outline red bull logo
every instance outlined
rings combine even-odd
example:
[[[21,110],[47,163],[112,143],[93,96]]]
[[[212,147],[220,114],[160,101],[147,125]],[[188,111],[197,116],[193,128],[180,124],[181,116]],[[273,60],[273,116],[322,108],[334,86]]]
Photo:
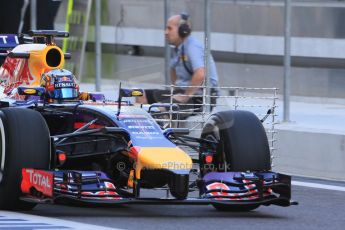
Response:
[[[65,81],[69,82],[67,81],[72,81],[70,77],[64,76],[59,78],[59,82],[67,82]]]

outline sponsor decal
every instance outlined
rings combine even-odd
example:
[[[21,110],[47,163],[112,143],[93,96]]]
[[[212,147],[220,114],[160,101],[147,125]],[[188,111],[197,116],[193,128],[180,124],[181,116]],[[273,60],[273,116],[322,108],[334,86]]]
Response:
[[[180,58],[180,60],[184,62],[188,61],[188,56],[186,55],[181,55]]]
[[[83,101],[83,104],[88,105],[103,106],[103,107],[106,106],[111,106],[118,105],[118,103],[116,102],[99,102],[87,101]]]
[[[37,93],[36,92],[36,90],[34,89],[25,89],[24,92],[25,94],[29,94],[29,95]]]
[[[62,82],[69,82],[73,80],[69,77],[65,76],[64,76],[57,79],[59,80],[57,81]]]
[[[146,129],[155,130],[155,127],[153,126],[147,126],[145,125],[141,126],[135,125],[131,125],[127,127],[130,129]]]
[[[119,194],[113,191],[105,191],[89,192],[83,191],[85,192],[81,192],[82,198],[87,199],[101,199],[108,200],[106,199],[113,200],[119,200],[123,198],[119,196]]]
[[[121,127],[125,128],[130,134],[134,145],[139,146],[146,147],[150,146],[151,147],[155,146],[156,147],[174,147],[175,145],[163,135],[161,128],[156,124],[154,120],[149,118],[144,115],[138,114],[129,114],[131,115],[124,114],[124,119],[120,120],[121,124]]]
[[[9,35],[0,35],[0,46],[3,47],[13,47],[19,44],[19,41],[17,36],[16,35],[12,35],[8,34]]]
[[[123,121],[125,125],[130,133],[130,134],[134,135],[139,138],[147,138],[151,139],[153,138],[152,135],[155,136],[160,136],[161,134],[157,127],[155,127],[153,122],[151,120],[147,119],[124,119]]]
[[[36,190],[49,197],[52,197],[53,193],[53,173],[41,170],[29,169],[24,169],[26,168],[22,169],[22,178],[21,189],[23,193],[25,193],[29,194],[32,187],[36,189]]]
[[[106,188],[109,189],[116,189],[115,185],[113,183],[109,182],[104,181],[106,182],[104,182]]]
[[[249,180],[243,180],[244,186],[244,188],[248,190],[248,191],[240,193],[236,192],[233,193],[229,191],[236,190],[236,189],[229,186],[223,183],[217,182],[215,182],[206,186],[207,191],[216,190],[221,190],[217,192],[206,192],[208,197],[212,198],[216,196],[215,200],[232,200],[236,201],[245,200],[251,200],[258,199],[260,195],[257,195],[258,191],[256,188],[255,184],[247,184],[253,182]],[[264,198],[272,194],[272,189],[268,188],[263,194]]]
[[[208,185],[205,187],[209,190],[230,190],[228,186],[226,184],[217,182],[215,182],[213,183]]]
[[[134,131],[132,132],[131,133],[131,134],[140,135],[159,135],[160,133],[159,132],[155,132],[141,131]]]
[[[135,114],[121,114],[120,113],[119,118],[146,118],[146,116],[145,115]],[[127,122],[134,122],[139,120],[133,119],[125,119],[127,120],[122,121],[126,123]]]
[[[46,86],[47,91],[53,91],[55,89],[54,86],[49,84],[49,85]]]
[[[4,94],[8,94],[10,98],[17,99],[23,99],[24,96],[20,96],[17,92],[13,93],[13,89],[17,88],[19,86],[31,85],[35,80],[33,76],[31,74],[28,67],[28,60],[24,59],[16,58],[6,58],[5,62],[3,64],[0,68],[0,78],[3,82],[3,86],[5,87],[4,92]]]
[[[69,87],[73,88],[76,87],[76,84],[72,82],[62,82],[58,83],[55,83],[54,86],[56,88],[62,88]]]

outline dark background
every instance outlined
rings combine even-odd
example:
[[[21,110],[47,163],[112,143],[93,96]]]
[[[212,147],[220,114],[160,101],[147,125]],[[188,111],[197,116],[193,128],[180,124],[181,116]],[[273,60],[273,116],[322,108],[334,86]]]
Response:
[[[17,34],[21,18],[21,11],[23,6],[24,0],[0,0],[0,34]],[[54,29],[54,20],[61,2],[62,1],[46,0],[37,0],[37,29]],[[26,10],[24,20],[24,24],[22,32],[27,33],[30,29],[30,3]]]

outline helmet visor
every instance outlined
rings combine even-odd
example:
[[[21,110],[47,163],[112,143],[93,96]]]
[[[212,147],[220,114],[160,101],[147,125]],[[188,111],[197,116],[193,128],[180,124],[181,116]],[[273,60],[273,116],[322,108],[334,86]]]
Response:
[[[50,96],[55,99],[73,99],[78,97],[78,92],[76,88],[61,88],[59,89],[55,89],[52,93],[54,94]]]

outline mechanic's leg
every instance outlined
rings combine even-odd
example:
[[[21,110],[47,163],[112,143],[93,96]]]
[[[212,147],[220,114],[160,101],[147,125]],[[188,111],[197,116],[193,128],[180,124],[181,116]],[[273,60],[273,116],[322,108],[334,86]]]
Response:
[[[148,104],[147,98],[145,90],[144,89],[143,96],[139,97],[136,97],[136,103],[143,104]]]
[[[170,103],[170,96],[171,92],[170,90],[154,89],[146,89],[145,91],[144,89],[144,94],[142,97],[138,97],[136,98],[136,102],[142,104],[151,104],[159,102],[166,103]],[[177,89],[175,93],[178,93]]]
[[[154,89],[147,89],[143,91],[145,92],[144,93],[143,96],[139,97],[136,98],[136,103],[145,104],[151,104],[156,103],[158,102],[155,97],[155,95],[154,95],[156,90]]]
[[[215,108],[217,104],[217,100],[220,95],[219,94],[213,87],[211,90],[211,97],[212,95],[211,99],[210,103],[211,101],[211,112],[212,112],[214,108]]]
[[[158,118],[164,120],[166,120],[166,122],[160,122],[164,124],[163,125],[162,127],[165,129],[166,128],[169,126],[170,122],[172,122],[172,127],[178,127],[178,122],[176,122],[177,118],[177,115],[176,115],[178,111],[173,107],[173,111],[176,111],[172,113],[172,117],[170,120],[169,107],[161,107],[159,108],[160,112],[160,116],[156,118]],[[172,103],[171,102],[171,91],[170,89],[166,90],[155,90],[153,94],[155,100],[161,103],[168,104]],[[172,102],[174,104],[178,103],[178,101],[174,100]]]
[[[203,111],[203,97],[199,96],[195,96],[192,98],[192,102],[194,105],[194,113],[191,115],[196,115],[201,112]]]

